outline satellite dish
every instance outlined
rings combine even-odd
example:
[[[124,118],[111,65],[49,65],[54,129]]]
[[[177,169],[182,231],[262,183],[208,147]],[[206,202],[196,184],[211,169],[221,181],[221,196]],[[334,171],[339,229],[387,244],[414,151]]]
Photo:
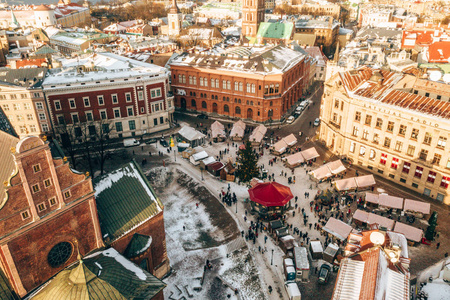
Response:
[[[433,81],[439,81],[437,80],[441,79],[442,74],[441,73],[440,71],[432,71],[431,73],[430,71],[429,79]]]
[[[396,263],[398,260],[398,258],[396,257],[394,257],[390,259],[392,263]]]
[[[370,235],[370,240],[373,244],[380,245],[384,244],[385,240],[385,236],[382,233],[378,232],[372,232]]]
[[[443,77],[443,81],[448,84],[449,82],[450,84],[450,74],[445,74]]]

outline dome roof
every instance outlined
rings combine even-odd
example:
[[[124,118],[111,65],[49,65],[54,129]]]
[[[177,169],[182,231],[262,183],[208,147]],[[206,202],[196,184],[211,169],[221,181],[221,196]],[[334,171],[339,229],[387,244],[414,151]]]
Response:
[[[42,4],[34,8],[34,11],[49,11],[53,10],[45,5]]]

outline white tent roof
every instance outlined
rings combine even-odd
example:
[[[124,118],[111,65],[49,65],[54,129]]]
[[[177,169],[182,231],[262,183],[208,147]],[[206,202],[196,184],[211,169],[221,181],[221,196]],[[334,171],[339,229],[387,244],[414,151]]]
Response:
[[[409,240],[415,241],[416,242],[420,242],[423,236],[423,232],[422,230],[415,227],[398,222],[396,222],[395,226],[393,231],[396,232],[403,234]]]
[[[430,203],[408,199],[405,199],[404,202],[404,206],[403,210],[405,211],[409,211],[418,212],[425,214],[429,214],[430,212]]]
[[[206,136],[202,133],[189,126],[183,126],[178,132],[182,137],[189,141],[191,141],[201,139],[205,137]]]
[[[288,146],[290,147],[296,144],[297,142],[297,140],[294,134],[291,134],[287,136],[283,138],[283,139]]]
[[[289,165],[293,165],[301,163],[305,161],[301,153],[302,152],[297,152],[297,153],[290,155],[285,158],[286,160]]]
[[[339,191],[353,189],[359,187],[367,187],[376,184],[375,180],[373,175],[364,175],[366,176],[355,177],[338,180],[334,182],[336,186],[336,187]]]
[[[368,202],[391,208],[400,209],[404,208],[403,207],[403,198],[392,196],[385,194],[380,194],[366,193],[366,194],[365,200]]]
[[[252,134],[250,135],[249,140],[252,142],[261,142],[265,135],[267,131],[267,128],[263,125],[261,124],[253,130]]]
[[[371,186],[376,184],[375,180],[373,175],[367,175],[363,176],[355,177],[356,182],[358,187],[366,187]]]
[[[282,153],[285,151],[288,146],[284,140],[283,139],[279,141],[272,146],[275,151]]]
[[[235,123],[234,124],[230,134],[230,137],[234,137],[238,136],[239,137],[243,137],[245,133],[246,124],[241,120],[240,120]]]
[[[341,240],[346,240],[353,228],[349,225],[337,219],[333,218],[329,218],[329,219],[323,229],[324,230],[340,239]]]
[[[345,171],[345,167],[340,160],[335,160],[337,161],[330,162],[321,166],[312,172],[313,176],[317,179],[320,180],[327,177],[331,177],[331,176],[339,173]]]
[[[220,136],[222,137],[226,137],[226,135],[224,129],[224,125],[217,121],[215,121],[211,126],[211,134],[212,138],[215,138]]]
[[[377,224],[388,229],[388,230],[392,230],[394,226],[395,221],[375,214],[366,212],[358,209],[353,215],[353,219],[358,220],[364,223],[371,224]]]
[[[315,253],[323,252],[323,250],[322,243],[318,240],[314,241],[311,241],[310,243],[312,251]]]
[[[320,156],[317,151],[314,147],[312,147],[310,148],[300,152],[305,160],[307,161],[318,157]]]
[[[210,164],[216,161],[217,160],[213,159],[215,158],[210,156],[206,158],[201,161],[206,165]]]
[[[191,156],[194,161],[203,160],[209,156],[206,151],[200,151],[202,152],[195,153],[192,155]]]

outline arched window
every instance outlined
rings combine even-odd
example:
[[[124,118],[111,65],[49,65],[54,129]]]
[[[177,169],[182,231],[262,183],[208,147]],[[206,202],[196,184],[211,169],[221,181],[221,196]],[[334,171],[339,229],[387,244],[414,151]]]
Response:
[[[202,108],[206,109],[207,107],[207,103],[204,101],[202,101]]]
[[[273,111],[271,108],[268,112],[268,117],[273,117]]]
[[[211,95],[211,99],[214,100],[214,95]]]
[[[231,81],[227,81],[227,89],[230,90],[231,90]]]
[[[211,87],[214,88],[215,88],[215,79],[211,79]]]
[[[249,83],[247,83],[246,87],[247,93],[250,93],[251,91],[251,84]]]
[[[372,149],[371,148],[369,158],[370,160],[374,160],[376,155],[376,152]]]
[[[200,97],[203,98],[203,93],[202,94],[201,92]]]
[[[237,98],[236,99],[235,97],[234,102],[237,103]]]
[[[247,99],[246,104],[249,105],[249,100],[248,101]]]
[[[273,102],[271,100],[269,104],[271,105],[269,106],[273,106]]]
[[[226,98],[227,97],[223,96],[223,101],[226,101]]]
[[[235,91],[239,91],[239,82],[235,81],[234,83],[234,87]]]
[[[219,96],[215,95],[215,100],[218,100],[218,97]]]
[[[228,101],[230,100],[228,96],[226,99],[227,102],[230,102]]]
[[[253,106],[253,101],[250,101],[250,105]]]
[[[241,104],[241,99],[238,99],[238,103]]]
[[[216,88],[217,88],[221,87],[219,85],[219,79],[216,79],[215,82]]]
[[[236,106],[235,109],[235,114],[241,114],[241,110],[239,106]]]
[[[189,76],[189,84],[193,84],[192,76]]]
[[[199,77],[199,81],[200,85],[201,86],[205,85],[203,83],[203,77]]]
[[[224,112],[230,113],[229,112],[229,107],[226,103],[224,106]]]
[[[193,98],[191,101],[191,105],[192,107],[196,107],[196,102]]]

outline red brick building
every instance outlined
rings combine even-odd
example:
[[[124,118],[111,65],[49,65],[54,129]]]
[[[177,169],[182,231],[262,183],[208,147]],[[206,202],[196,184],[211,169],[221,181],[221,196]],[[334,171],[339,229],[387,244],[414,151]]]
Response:
[[[72,59],[63,61],[64,69],[47,77],[43,84],[53,125],[57,135],[62,127],[71,127],[76,138],[81,138],[87,126],[90,137],[96,134],[104,124],[110,125],[110,137],[123,137],[141,135],[169,128],[174,109],[173,104],[173,98],[168,93],[168,76],[165,69],[161,67],[109,53],[97,53],[81,59]]]
[[[158,279],[167,274],[170,268],[166,250],[163,211],[163,206],[138,166],[133,161],[117,170],[97,179],[94,192],[93,183],[88,176],[72,170],[57,144],[53,146],[37,137],[27,137],[19,141],[16,148],[12,148],[15,164],[5,154],[3,145],[11,145],[16,141],[5,134],[0,136],[2,155],[0,176],[6,181],[4,190],[0,191],[4,196],[0,208],[0,273],[4,273],[14,291],[22,297],[74,263],[78,252],[83,256],[105,247],[112,247],[124,256],[152,275],[154,285],[147,281],[138,284],[149,284],[154,287],[145,287],[145,293],[151,292],[153,299],[163,299],[162,289],[166,286]],[[95,275],[102,279],[101,271]]]
[[[282,119],[291,107],[296,103],[307,88],[309,83],[308,78],[310,63],[305,62],[306,52],[295,44],[290,47],[282,45],[257,48],[258,47],[233,47],[222,54],[198,53],[183,53],[170,63],[172,85],[175,96],[175,106],[183,110],[195,111],[253,120],[259,122]]]

